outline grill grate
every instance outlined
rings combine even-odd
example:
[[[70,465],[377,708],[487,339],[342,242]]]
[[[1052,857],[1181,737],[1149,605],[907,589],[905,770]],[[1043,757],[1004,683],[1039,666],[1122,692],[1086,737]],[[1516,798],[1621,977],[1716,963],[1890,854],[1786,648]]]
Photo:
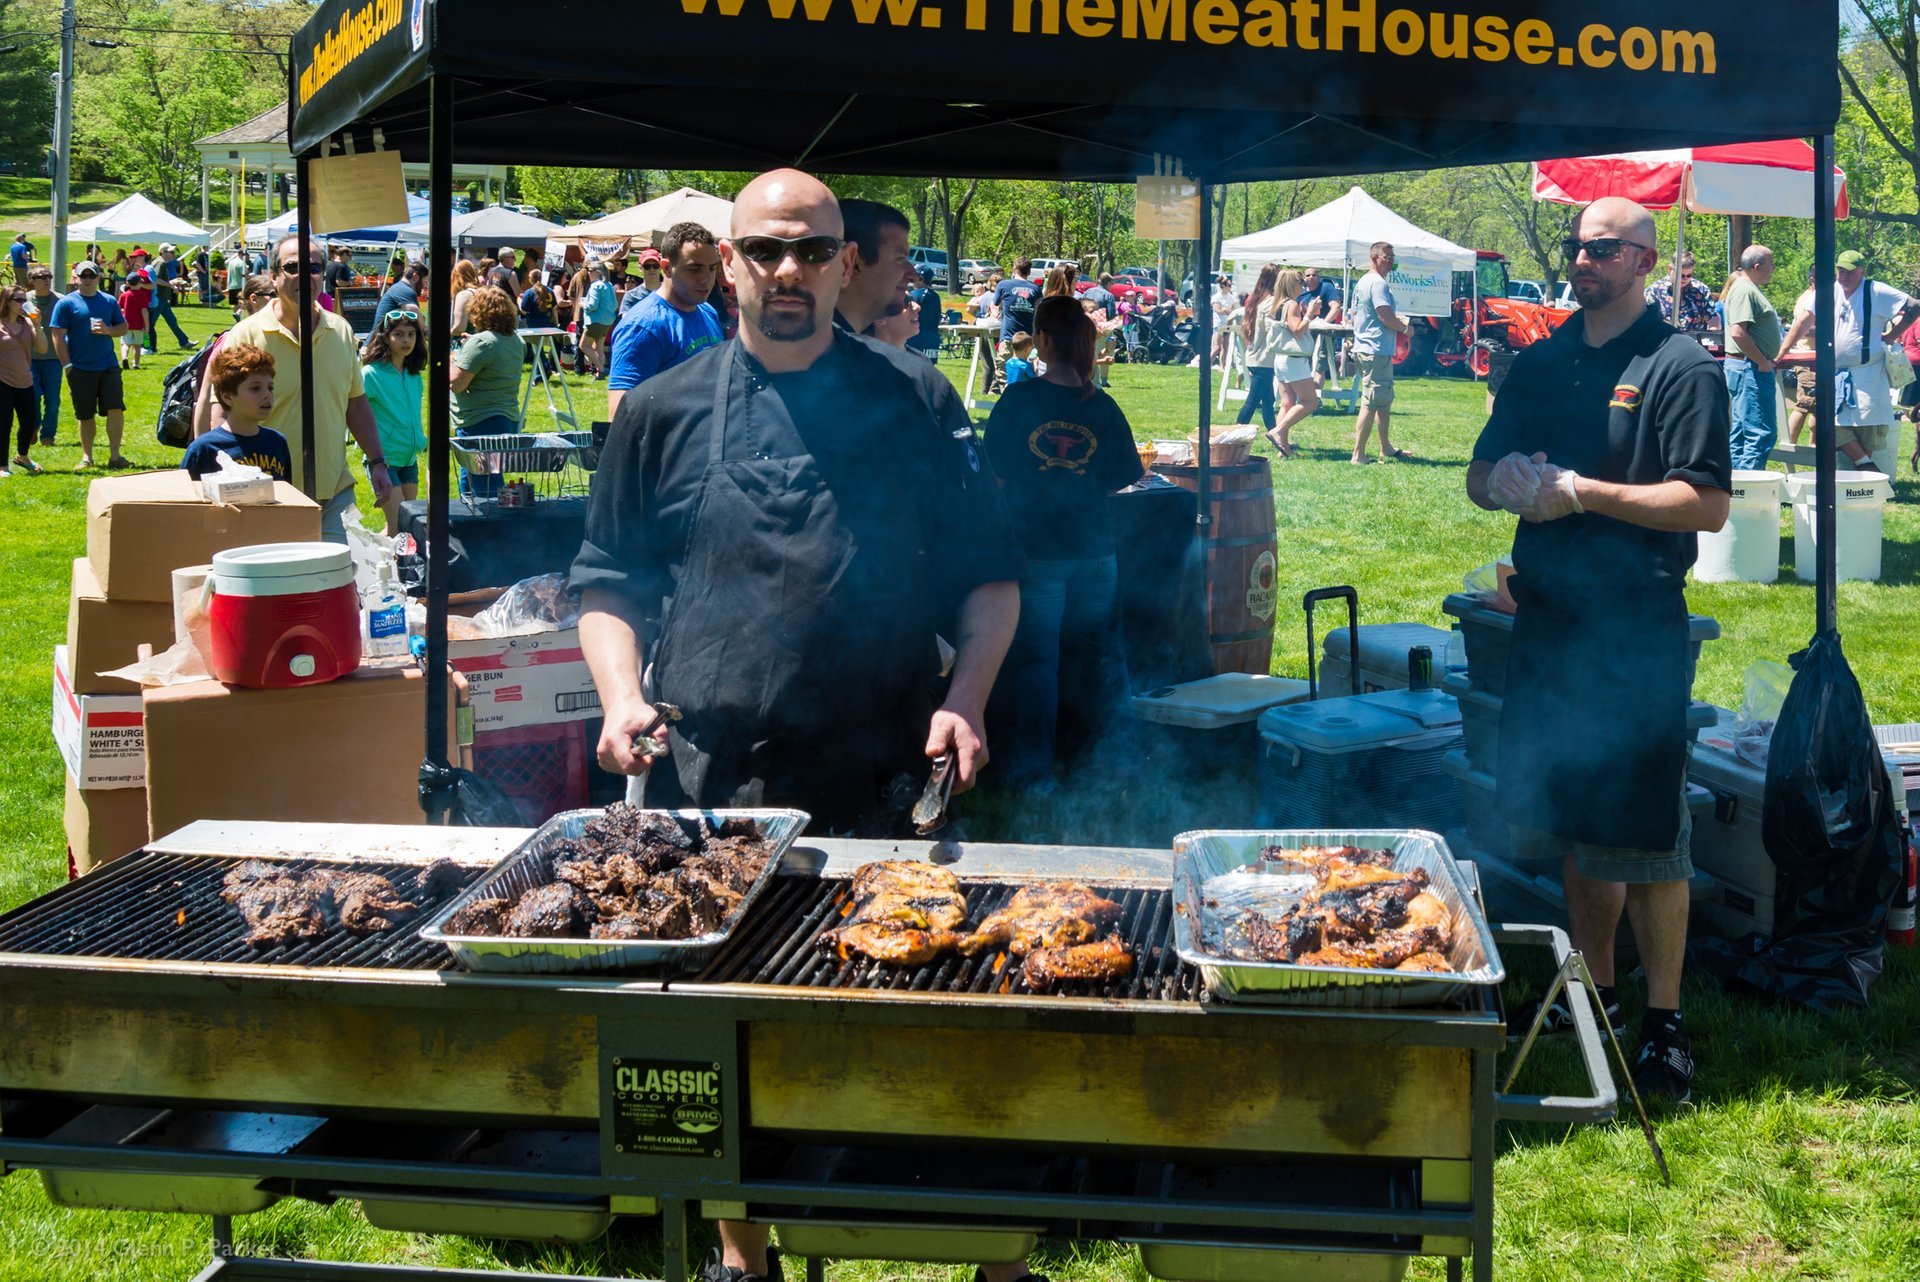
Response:
[[[245,924],[239,910],[220,899],[222,880],[244,857],[138,853],[116,861],[0,918],[0,953],[163,961],[409,970],[452,969],[452,955],[441,945],[421,940],[416,933],[429,912],[391,930],[362,937],[338,928],[318,939],[258,949],[244,942]],[[291,872],[329,866],[402,878],[398,885],[406,887],[419,864],[305,859],[271,861]],[[460,888],[477,879],[485,870],[461,868]],[[424,906],[442,903],[458,889]]]
[[[704,983],[749,983],[802,988],[966,994],[1023,994],[1031,992],[1020,973],[1018,960],[1001,950],[969,958],[952,951],[921,967],[897,966],[865,959],[842,961],[815,945],[821,932],[841,922],[851,903],[848,880],[780,876],[730,941],[694,979]],[[1074,981],[1054,987],[1051,996],[1168,1001],[1200,1000],[1203,985],[1197,971],[1181,962],[1171,946],[1173,898],[1165,889],[1092,887],[1124,906],[1116,931],[1128,944],[1136,959],[1132,975],[1104,983]],[[1004,905],[1020,887],[1002,883],[963,883],[970,922],[978,922]]]

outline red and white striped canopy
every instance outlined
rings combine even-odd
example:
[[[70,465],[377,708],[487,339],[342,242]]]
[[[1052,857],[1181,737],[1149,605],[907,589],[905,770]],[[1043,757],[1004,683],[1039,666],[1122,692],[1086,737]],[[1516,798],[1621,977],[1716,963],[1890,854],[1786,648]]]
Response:
[[[1798,138],[1733,145],[1637,152],[1535,161],[1532,193],[1537,200],[1583,205],[1605,196],[1623,196],[1651,209],[1669,209],[1681,203],[1691,212],[1808,218],[1813,217],[1813,148]],[[1848,218],[1849,211],[1844,172],[1835,165],[1835,217]]]

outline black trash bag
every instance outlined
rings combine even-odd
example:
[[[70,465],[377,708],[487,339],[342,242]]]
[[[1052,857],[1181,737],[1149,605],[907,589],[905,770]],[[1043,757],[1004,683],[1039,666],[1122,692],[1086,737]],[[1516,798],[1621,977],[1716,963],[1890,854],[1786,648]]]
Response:
[[[1722,978],[1825,1013],[1868,1004],[1869,989],[1882,970],[1887,915],[1904,875],[1904,842],[1889,780],[1860,690],[1835,634],[1822,633],[1790,661],[1797,671],[1771,737],[1763,813],[1763,842],[1777,869],[1774,935],[1736,942],[1702,941],[1695,954],[1701,965]]]
[[[498,788],[470,771],[425,759],[421,764],[418,787],[421,803],[431,822],[440,822],[443,817],[450,826],[497,827],[525,827],[525,822],[513,802]]]

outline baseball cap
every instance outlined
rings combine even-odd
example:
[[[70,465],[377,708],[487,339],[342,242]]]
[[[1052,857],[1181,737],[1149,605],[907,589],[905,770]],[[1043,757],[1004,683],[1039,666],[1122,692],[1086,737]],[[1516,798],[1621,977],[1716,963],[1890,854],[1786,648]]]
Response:
[[[638,255],[638,263],[643,266],[651,262],[657,264],[664,261],[663,256],[659,250],[650,247],[641,250]]]
[[[147,272],[143,270],[132,273],[131,278],[134,282],[145,284],[151,283],[152,279],[151,275]]]
[[[1841,270],[1860,270],[1866,266],[1866,257],[1860,251],[1848,250],[1838,254],[1835,260],[1836,267]]]
[[[91,262],[83,260],[75,269],[75,276],[91,275],[99,276],[99,268]]]
[[[163,243],[158,246],[158,252],[163,253],[170,253],[176,251],[176,247],[170,243]]]
[[[131,249],[129,257],[140,256],[150,256],[147,250],[143,246],[136,245]]]

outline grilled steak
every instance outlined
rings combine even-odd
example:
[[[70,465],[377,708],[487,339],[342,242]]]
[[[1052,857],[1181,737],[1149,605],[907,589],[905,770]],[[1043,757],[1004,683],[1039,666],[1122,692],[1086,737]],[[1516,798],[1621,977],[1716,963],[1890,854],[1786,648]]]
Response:
[[[1367,969],[1452,970],[1444,954],[1452,945],[1451,915],[1443,901],[1428,890],[1429,879],[1423,870],[1396,872],[1372,856],[1391,852],[1369,852],[1348,848],[1319,848],[1294,871],[1311,871],[1317,884],[1313,893],[1276,917],[1252,910],[1242,915],[1238,930],[1245,945],[1228,950],[1253,960]],[[1289,859],[1305,852],[1291,851],[1283,852]]]
[[[446,933],[463,936],[492,936],[501,934],[506,913],[511,906],[511,900],[493,897],[478,899],[463,907],[449,917],[445,927]]]
[[[583,937],[587,932],[587,925],[595,919],[593,906],[584,893],[570,883],[553,882],[533,888],[519,897],[504,919],[501,934],[519,937]]]
[[[246,942],[258,948],[322,938],[338,927],[360,936],[387,931],[418,917],[431,901],[459,888],[461,870],[448,860],[429,862],[416,873],[411,897],[402,893],[388,877],[347,868],[327,867],[296,869],[267,861],[247,860],[230,871],[223,880],[221,898],[239,910],[247,926]]]

